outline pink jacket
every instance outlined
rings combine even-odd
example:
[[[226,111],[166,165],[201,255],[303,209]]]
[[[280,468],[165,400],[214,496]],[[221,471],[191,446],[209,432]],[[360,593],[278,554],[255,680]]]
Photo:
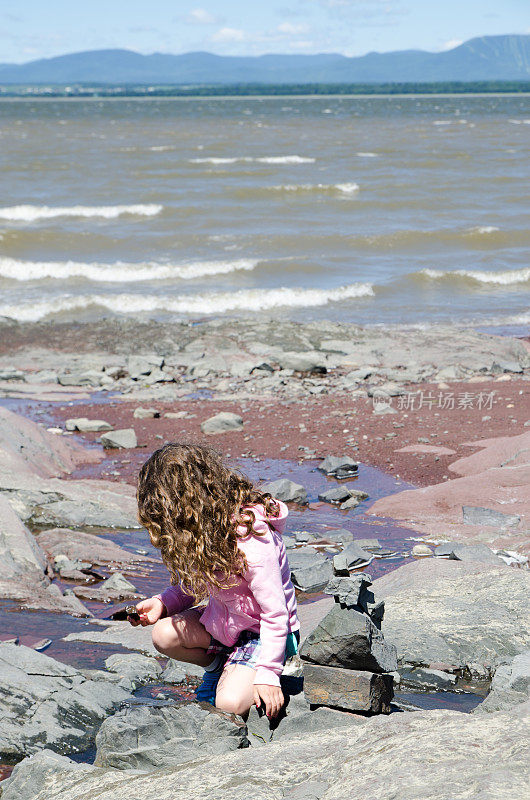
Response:
[[[279,677],[283,669],[287,633],[299,630],[295,592],[290,576],[290,570],[282,537],[288,510],[284,502],[278,501],[280,508],[280,517],[267,517],[263,505],[249,506],[257,518],[253,529],[265,535],[259,536],[250,535],[238,541],[238,546],[247,559],[248,567],[237,586],[227,589],[212,588],[209,601],[200,618],[203,625],[212,636],[224,644],[230,646],[235,644],[241,632],[246,630],[259,633],[262,644],[254,684],[279,685]],[[194,605],[195,599],[179,586],[170,586],[158,596],[165,605],[169,617]],[[246,528],[240,527],[237,532],[244,533]],[[266,523],[267,518],[274,530]]]

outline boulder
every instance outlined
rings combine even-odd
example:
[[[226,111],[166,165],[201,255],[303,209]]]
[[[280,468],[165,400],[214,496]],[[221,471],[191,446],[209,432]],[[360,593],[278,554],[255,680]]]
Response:
[[[495,565],[499,566],[503,566],[504,562],[488,547],[484,544],[478,544],[469,545],[463,544],[458,544],[453,547],[449,558],[461,561],[469,561]]]
[[[38,545],[53,559],[63,554],[72,561],[79,560],[98,565],[112,564],[118,566],[132,564],[140,562],[158,562],[158,560],[126,550],[108,539],[92,534],[60,528],[43,531],[37,536]]]
[[[393,671],[397,669],[396,651],[394,646],[385,642],[381,631],[375,626],[367,615],[354,609],[335,604],[329,612],[303,642],[300,652],[301,659],[320,665],[380,673]]]
[[[65,753],[82,750],[90,746],[99,724],[116,705],[130,697],[129,693],[116,685],[88,680],[77,670],[29,647],[0,643],[0,710],[3,720],[0,732],[0,755],[4,758],[15,759],[36,752],[46,746],[58,752]]]
[[[508,663],[500,665],[493,676],[490,692],[484,701],[473,710],[475,714],[489,713],[497,711],[505,711],[525,702],[530,698],[530,649],[516,656]]]
[[[464,562],[442,559],[421,559],[402,566],[374,581],[373,588],[377,597],[385,600],[385,620],[384,629],[390,632],[401,664],[425,665],[443,663],[462,669],[471,664],[496,665],[526,650],[530,639],[530,617],[529,613],[530,571],[474,562]]]
[[[513,527],[517,527],[521,519],[519,515],[513,515],[505,514],[495,510],[482,507],[470,506],[463,506],[462,509],[464,523],[472,525],[482,525],[496,527],[504,530]]]
[[[345,545],[342,551],[333,558],[333,564],[336,574],[341,574],[362,564],[368,563],[373,559],[373,555],[369,552],[364,550],[354,541]]]
[[[225,433],[225,432],[242,430],[243,426],[243,418],[237,414],[230,412],[219,412],[219,413],[209,418],[201,424],[201,429],[203,433],[211,435]]]
[[[411,555],[417,557],[427,557],[433,555],[433,551],[428,545],[424,544],[418,544],[414,545],[411,551]]]
[[[78,586],[74,587],[73,591],[76,596],[85,599],[106,603],[113,602],[117,602],[128,599],[138,599],[146,597],[137,591],[136,587],[120,573],[116,572],[109,578],[98,585],[92,585]]]
[[[319,370],[326,371],[326,360],[325,356],[317,351],[300,352],[288,351],[280,354],[277,359],[281,369],[288,369],[300,372],[310,372]]]
[[[133,428],[112,431],[101,436],[101,443],[105,449],[129,449],[136,448],[138,443],[136,434]]]
[[[160,418],[160,413],[156,408],[151,408],[137,407],[133,413],[133,417],[139,419],[156,418]]]
[[[105,668],[122,679],[126,679],[133,684],[133,688],[159,679],[162,672],[162,667],[156,658],[134,653],[117,653],[108,657],[105,661]]]
[[[393,679],[392,675],[374,673],[350,669],[337,668],[306,663],[304,667],[304,693],[307,700],[312,704],[323,705],[346,710],[368,712],[377,714],[390,712],[390,704],[393,697]]]
[[[288,560],[291,571],[291,578],[294,585],[302,591],[313,592],[320,590],[327,584],[332,575],[332,571],[331,562],[320,553],[309,547],[303,547],[290,551]]]
[[[67,431],[91,432],[112,431],[113,427],[111,424],[103,420],[92,419],[92,420],[85,417],[80,418],[71,418],[66,420],[65,427]]]
[[[355,491],[346,486],[337,486],[319,494],[318,499],[324,502],[339,504],[343,503],[353,497],[355,497],[357,501],[358,499]]]
[[[287,479],[278,479],[278,480],[268,483],[261,487],[261,491],[269,493],[279,500],[286,502],[297,502],[301,504],[307,503],[307,491],[303,486],[295,483]]]
[[[127,360],[127,369],[130,376],[133,380],[138,380],[156,370],[161,368],[164,363],[163,357],[153,354],[149,354],[145,355],[130,355]]]
[[[328,456],[318,465],[317,469],[325,474],[339,478],[346,478],[351,477],[357,474],[359,465],[357,461],[348,456],[335,457],[333,456]],[[366,499],[369,495],[365,495]]]
[[[475,797],[481,800],[510,800],[527,796],[528,768],[526,755],[530,747],[530,728],[528,711],[526,707],[505,713],[478,715],[442,710],[377,716],[344,727],[310,730],[302,737],[283,737],[265,747],[252,747],[199,758],[192,762],[149,772],[121,771],[52,759],[47,751],[17,764],[11,778],[5,782],[3,800],[85,800],[96,797],[101,800],[151,800],[155,797],[174,800],[186,800],[211,797],[217,800],[279,800],[363,800],[369,787],[369,800],[387,800],[391,797],[412,800],[462,800]],[[353,715],[339,714],[354,720]]]
[[[222,712],[207,704],[189,703],[181,706],[163,707],[144,706],[127,708],[106,719],[103,723],[96,737],[97,752],[95,762],[96,766],[125,770],[135,769],[148,770],[158,770],[196,760],[198,756],[215,755],[229,752],[248,746],[245,723],[239,718]]]
[[[48,565],[46,556],[36,539],[21,521],[5,498],[0,495],[0,558],[2,566],[0,577],[0,597],[18,601],[26,608],[37,608],[52,611],[62,611],[77,616],[91,616],[90,612],[74,597],[65,597],[58,586],[52,584],[46,572]]]
[[[160,679],[161,683],[168,684],[184,684],[191,680],[192,682],[196,679],[202,679],[204,672],[203,668],[192,663],[182,662],[173,659],[169,659]]]

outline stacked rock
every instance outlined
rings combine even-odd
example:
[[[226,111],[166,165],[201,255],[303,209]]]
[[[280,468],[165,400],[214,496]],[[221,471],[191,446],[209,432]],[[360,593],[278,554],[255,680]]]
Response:
[[[384,611],[384,602],[376,602],[373,592],[369,590],[372,578],[364,573],[351,576],[334,576],[323,591],[334,596],[335,604],[331,610],[306,639],[300,651],[304,666],[304,691],[306,698],[311,704],[328,706],[346,710],[376,713],[389,713],[393,692],[393,677],[390,673],[397,670],[397,655],[395,647],[386,642],[380,629]]]

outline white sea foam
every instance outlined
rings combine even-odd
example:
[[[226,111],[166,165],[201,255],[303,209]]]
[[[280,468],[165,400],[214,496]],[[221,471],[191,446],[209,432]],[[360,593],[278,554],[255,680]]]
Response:
[[[148,150],[156,152],[170,151],[176,149],[174,145],[161,145],[157,146],[150,146]]]
[[[32,222],[41,219],[49,219],[59,217],[95,217],[111,219],[124,215],[154,216],[162,211],[163,206],[156,204],[136,204],[134,205],[97,206],[75,206],[59,207],[24,205],[0,208],[0,219],[14,221]]]
[[[242,259],[231,261],[210,261],[176,264],[155,262],[133,263],[120,262],[110,263],[84,263],[71,261],[63,262],[32,262],[0,257],[0,277],[21,281],[31,281],[49,279],[60,279],[81,278],[96,282],[127,283],[175,279],[190,280],[203,277],[230,273],[235,271],[255,269],[259,261],[250,259]]]
[[[169,312],[183,314],[216,314],[231,311],[265,311],[282,307],[310,307],[321,306],[331,302],[374,295],[372,285],[368,283],[358,283],[331,289],[306,289],[300,288],[256,289],[233,292],[169,296],[138,294],[109,294],[67,295],[53,298],[47,301],[6,304],[0,305],[0,316],[6,316],[22,322],[37,321],[51,315],[67,312],[81,311],[93,307],[102,307],[116,313]]]
[[[481,284],[502,285],[507,286],[522,283],[530,282],[530,268],[492,272],[477,270],[468,270],[440,271],[426,268],[428,269],[421,270],[419,274],[429,278],[438,280],[440,279],[449,280],[456,276],[463,278],[474,280]]]
[[[370,158],[378,157],[378,154],[373,152],[358,152],[355,154],[359,157]]]
[[[470,228],[465,232],[470,233],[487,234],[501,230],[495,226],[477,226]]]
[[[348,195],[356,193],[359,189],[359,184],[351,182],[352,183],[330,184],[288,184],[278,185],[271,188],[275,191],[298,193],[309,193],[313,192],[334,193],[340,193]]]
[[[207,163],[215,165],[229,164],[241,162],[242,163],[249,163],[253,162],[257,163],[278,164],[290,164],[315,163],[315,158],[306,157],[295,155],[286,155],[284,156],[275,156],[253,157],[248,156],[234,157],[203,157],[190,159],[189,162],[198,164]]]

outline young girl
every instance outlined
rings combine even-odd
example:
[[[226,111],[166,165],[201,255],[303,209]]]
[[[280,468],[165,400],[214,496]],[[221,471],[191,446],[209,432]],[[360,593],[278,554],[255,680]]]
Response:
[[[264,707],[268,717],[277,716],[284,702],[279,679],[286,657],[296,653],[299,633],[295,594],[282,538],[287,512],[285,504],[256,489],[245,476],[226,467],[214,451],[206,447],[171,443],[154,452],[141,469],[137,493],[140,522],[147,528],[153,545],[161,550],[162,558],[170,573],[172,585],[160,594],[137,604],[140,620],[131,624],[154,625],[152,633],[153,644],[159,652],[177,660],[194,663],[205,668],[205,677],[197,699],[207,699],[222,710],[244,715],[253,704]]]

